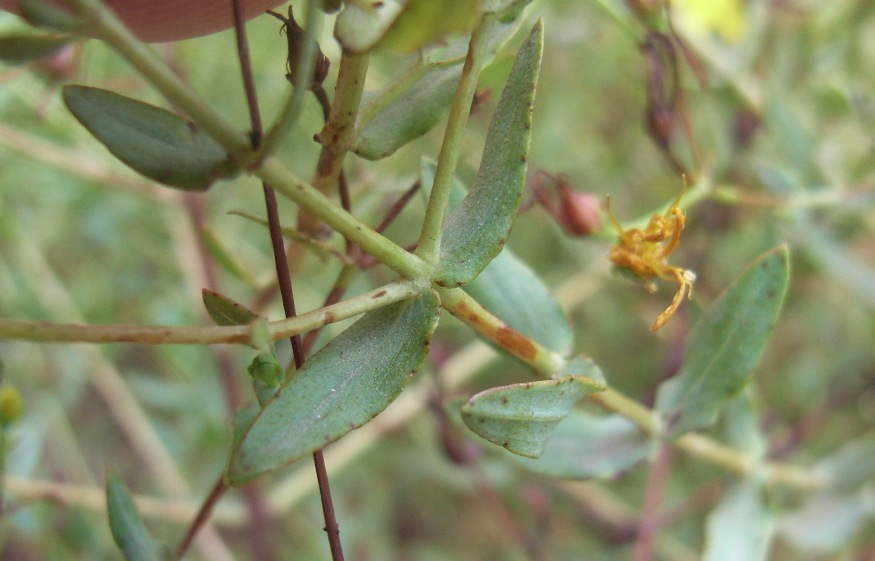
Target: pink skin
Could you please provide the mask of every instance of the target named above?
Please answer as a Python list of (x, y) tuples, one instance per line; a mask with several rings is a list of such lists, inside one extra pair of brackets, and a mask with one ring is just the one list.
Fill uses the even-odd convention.
[[(105, 0), (107, 4), (113, 8), (121, 19), (143, 40), (149, 42), (163, 42), (180, 40), (205, 35), (233, 27), (233, 14), (230, 0)], [(246, 19), (253, 18), (267, 10), (282, 4), (288, 0), (241, 0)], [(19, 0), (0, 0), (0, 9), (16, 13)], [(68, 5), (66, 0), (52, 0), (55, 4)]]

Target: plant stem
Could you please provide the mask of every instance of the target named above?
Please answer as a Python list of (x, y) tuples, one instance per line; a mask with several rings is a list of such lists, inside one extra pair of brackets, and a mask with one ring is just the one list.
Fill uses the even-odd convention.
[[(278, 206), (274, 190), (268, 183), (264, 181), (263, 188), (271, 242), (283, 307), (287, 318), (293, 318), (297, 315), (291, 278), (279, 216)], [(253, 147), (257, 149), (263, 137), (263, 128), (258, 110), (257, 97), (248, 52), (248, 43), (246, 39), (241, 0), (232, 0), (235, 13), (235, 27), (247, 99), (251, 109), (251, 119), (253, 130)], [(333, 561), (343, 561), (343, 557), (327, 472), (321, 450), (317, 450), (313, 455), (328, 539)], [(296, 370), (300, 369), (306, 361), (300, 335), (294, 334), (290, 338)]]
[(454, 175), (460, 154), (462, 141), (482, 65), (488, 54), (488, 45), (492, 30), (496, 22), (496, 14), (488, 13), (482, 16), (472, 35), (460, 80), (450, 111), (437, 163), (434, 180), (418, 244), (417, 255), (429, 264), (435, 264), (438, 260), (443, 225), (447, 210)]
[(269, 158), (257, 169), (253, 173), (274, 186), (277, 190), (291, 199), (304, 208), (315, 217), (327, 223), (346, 238), (403, 276), (409, 279), (424, 279), (428, 277), (428, 267), (422, 260), (400, 247), (348, 213), (329, 199), (318, 190), (297, 177), (287, 169), (275, 158)]
[[(317, 138), (323, 145), (312, 184), (322, 194), (328, 194), (336, 185), (342, 169), (343, 161), (355, 131), (355, 122), (363, 91), (369, 60), (368, 55), (353, 55), (344, 53), (341, 58), (336, 85), (336, 89), (328, 120), (321, 132), (317, 134)], [(308, 207), (307, 212), (299, 212), (298, 228), (307, 234), (316, 235), (323, 227)]]
[(477, 331), (481, 335), (524, 362), (544, 376), (549, 378), (560, 370), (565, 363), (564, 357), (542, 346), (508, 325), (485, 309), (475, 300), (460, 288), (449, 289), (437, 287), (442, 307)]
[[(127, 342), (152, 345), (175, 344), (207, 345), (212, 344), (250, 344), (253, 329), (252, 325), (232, 326), (181, 327), (128, 325), (101, 325), (37, 322), (6, 318), (0, 318), (0, 339), (16, 339), (37, 342), (72, 343), (96, 343)], [(404, 280), (399, 280), (347, 300), (290, 318), (266, 323), (270, 341), (275, 341), (315, 329), (403, 300), (417, 296), (425, 290), (427, 284)]]

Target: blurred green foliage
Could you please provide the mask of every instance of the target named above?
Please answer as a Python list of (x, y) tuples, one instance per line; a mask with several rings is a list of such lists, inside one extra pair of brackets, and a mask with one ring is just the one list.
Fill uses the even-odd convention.
[[(671, 139), (675, 160), (711, 192), (687, 209), (687, 229), (673, 261), (696, 272), (695, 295), (656, 336), (647, 327), (670, 300), (674, 287), (663, 285), (655, 296), (609, 270), (606, 256), (611, 230), (585, 239), (570, 239), (542, 207), (533, 206), (517, 220), (508, 245), (559, 295), (575, 330), (574, 350), (591, 355), (614, 387), (651, 406), (657, 384), (678, 370), (689, 325), (753, 258), (780, 243), (789, 244), (792, 268), (788, 300), (741, 408), (769, 457), (808, 468), (871, 432), (875, 419), (875, 245), (873, 128), (875, 124), (875, 4), (862, 0), (824, 4), (806, 1), (729, 3), (739, 10), (729, 32), (688, 0), (674, 10), (674, 24), (688, 54), (676, 46), (685, 121), (676, 120)], [(161, 98), (106, 47), (91, 41), (67, 46), (50, 60), (0, 69), (0, 316), (61, 322), (208, 325), (199, 292), (207, 285), (257, 309), (271, 318), (282, 314), (269, 288), (273, 282), (271, 249), (263, 227), (227, 212), (238, 209), (263, 215), (262, 193), (252, 178), (220, 182), (204, 197), (166, 191), (123, 167), (64, 110), (58, 86), (70, 82), (102, 87), (162, 106)], [(609, 482), (567, 483), (531, 474), (464, 430), (447, 405), (485, 388), (533, 379), (526, 367), (471, 341), (471, 332), (445, 313), (422, 377), (425, 389), (392, 407), (422, 407), (396, 427), (392, 410), (335, 446), (359, 455), (327, 457), (347, 558), (358, 560), (624, 559), (633, 557), (639, 513), (658, 517), (657, 555), (664, 559), (697, 559), (714, 527), (705, 516), (722, 500), (720, 517), (761, 515), (748, 490), (723, 471), (679, 453), (653, 465), (669, 464), (656, 513), (642, 507), (653, 473), (641, 466)], [(49, 345), (4, 341), (0, 345), (4, 376), (23, 394), (24, 416), (6, 430), (6, 486), (0, 530), (0, 559), (117, 559), (100, 498), (105, 471), (110, 465), (136, 494), (200, 503), (226, 465), (231, 419), (220, 371), (228, 362), (239, 375), (230, 385), (245, 393), (251, 350), (243, 348)], [(645, 110), (653, 94), (652, 62), (641, 48), (648, 31), (620, 1), (541, 0), (528, 9), (529, 18), (544, 17), (546, 44), (536, 103), (529, 170), (567, 174), (571, 186), (600, 197), (611, 192), (618, 217), (648, 216), (676, 197), (680, 172), (648, 133)], [(875, 549), (872, 475), (859, 461), (840, 476), (862, 481), (845, 495), (807, 495), (781, 489), (769, 494), (777, 533), (766, 557), (772, 559), (867, 559)], [(328, 559), (318, 498), (305, 461), (258, 482), (269, 505), (281, 504), (277, 517), (261, 522), (280, 559)], [(224, 33), (156, 48), (218, 110), (245, 130), (247, 115), (231, 33)], [(381, 162), (347, 162), (355, 214), (373, 225), (419, 174), (421, 157), (438, 154), (442, 126)], [(287, 92), (285, 42), (273, 17), (259, 17), (248, 28), (258, 91), (266, 120), (274, 117)], [(174, 495), (162, 484), (155, 458), (136, 445), (123, 408), (106, 379), (107, 369), (121, 374), (189, 489)], [(480, 92), (493, 92), (472, 114), (458, 174), (469, 185), (476, 172), (487, 126), (520, 40), (515, 40), (482, 75)], [(318, 308), (341, 266), (336, 261), (307, 253), (293, 270), (298, 310)], [(229, 495), (216, 513), (216, 523), (239, 559), (257, 559), (259, 530), (246, 526), (246, 491)], [(305, 112), (278, 153), (306, 178), (320, 153), (311, 136), (321, 128), (321, 109), (308, 97)], [(256, 286), (201, 260), (197, 216), (251, 273)], [(158, 508), (141, 512), (156, 539), (177, 542), (191, 514)], [(388, 236), (405, 246), (416, 241), (425, 201), (417, 198), (389, 229)], [(402, 67), (399, 55), (383, 54), (372, 60), (367, 89), (385, 87)], [(392, 272), (376, 266), (352, 280), (351, 294), (390, 280)], [(745, 447), (735, 424), (725, 418), (709, 434)], [(99, 498), (90, 502), (66, 487), (52, 492), (37, 486), (48, 481), (67, 484)], [(28, 28), (13, 16), (1, 14), (0, 30), (18, 34)], [(326, 30), (320, 45), (333, 62), (340, 54)], [(446, 383), (448, 376), (471, 370), (476, 374), (458, 388)], [(818, 541), (804, 537), (827, 529), (822, 520), (833, 521), (832, 533)], [(281, 213), (292, 221), (294, 205), (281, 200)]]

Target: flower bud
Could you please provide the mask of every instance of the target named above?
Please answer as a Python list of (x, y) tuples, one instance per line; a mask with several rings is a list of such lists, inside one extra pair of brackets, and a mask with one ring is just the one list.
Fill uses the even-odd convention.
[(601, 228), (601, 201), (596, 197), (588, 193), (574, 190), (562, 184), (559, 191), (560, 197), (557, 219), (564, 230), (570, 235), (580, 237), (589, 235)]

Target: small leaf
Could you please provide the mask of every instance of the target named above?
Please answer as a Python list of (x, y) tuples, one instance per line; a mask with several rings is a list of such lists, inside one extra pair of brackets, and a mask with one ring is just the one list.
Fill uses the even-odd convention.
[(789, 276), (789, 259), (787, 247), (781, 246), (758, 257), (747, 269), (714, 303), (695, 325), (690, 336), (681, 370), (675, 377), (662, 384), (657, 395), (656, 409), (662, 413), (667, 422), (667, 435), (676, 436), (687, 431), (707, 427), (713, 423), (724, 404), (741, 390), (749, 380), (762, 355), (767, 340), (776, 322), (786, 293)]
[(232, 484), (245, 483), (260, 474), (290, 463), (325, 446), (353, 429), (363, 425), (388, 406), (409, 382), (426, 355), (431, 334), (437, 324), (439, 301), (435, 294), (429, 292), (415, 299), (399, 302), (368, 313), (309, 359), (304, 365), (263, 409), (232, 453), (227, 476)]
[(208, 289), (202, 289), (202, 300), (207, 312), (217, 325), (223, 326), (246, 325), (262, 317), (241, 304), (228, 297)]
[(516, 384), (488, 389), (473, 396), (461, 409), (464, 422), (476, 434), (516, 454), (537, 459), (542, 453), (553, 430), (569, 413), (573, 405), (587, 394), (604, 389), (604, 386), (588, 378), (577, 376), (567, 376), (558, 379)]
[(107, 477), (106, 486), (107, 506), (110, 528), (114, 540), (125, 556), (128, 561), (160, 561), (166, 558), (166, 550), (151, 537), (142, 520), (131, 495), (122, 481), (117, 475), (110, 473)]
[(745, 480), (728, 491), (708, 518), (706, 528), (706, 544), (703, 561), (756, 561), (765, 559), (775, 528), (773, 515), (763, 499), (763, 490), (761, 482), (754, 480)]
[(481, 164), (470, 192), (460, 205), (447, 216), (442, 237), (441, 253), (435, 280), (438, 285), (449, 287), (462, 285), (474, 279), (501, 250), (509, 234), (518, 210), (524, 185), (531, 134), (533, 104), (543, 45), (543, 23), (539, 21), (519, 51), (489, 128)]
[(642, 433), (632, 422), (618, 415), (598, 416), (573, 410), (555, 429), (547, 443), (542, 455), (537, 459), (517, 458), (518, 462), (531, 471), (553, 477), (569, 479), (611, 478), (623, 474), (649, 456), (656, 440)]
[(33, 61), (50, 55), (57, 51), (72, 39), (68, 36), (37, 35), (29, 34), (16, 34), (12, 35), (0, 36), (0, 61), (10, 64), (21, 64)]
[(237, 167), (219, 143), (206, 133), (201, 131), (191, 122), (163, 109), (98, 88), (71, 85), (63, 88), (64, 101), (71, 112), (83, 125), (121, 161), (146, 177), (169, 186), (188, 191), (206, 191), (216, 179), (235, 175)]
[(462, 69), (462, 60), (448, 63), (432, 64), (411, 69), (402, 79), (383, 90), (367, 94), (368, 101), (362, 107), (355, 137), (351, 149), (358, 155), (369, 160), (376, 160), (387, 157), (409, 142), (423, 135), (445, 116), (452, 101)]

